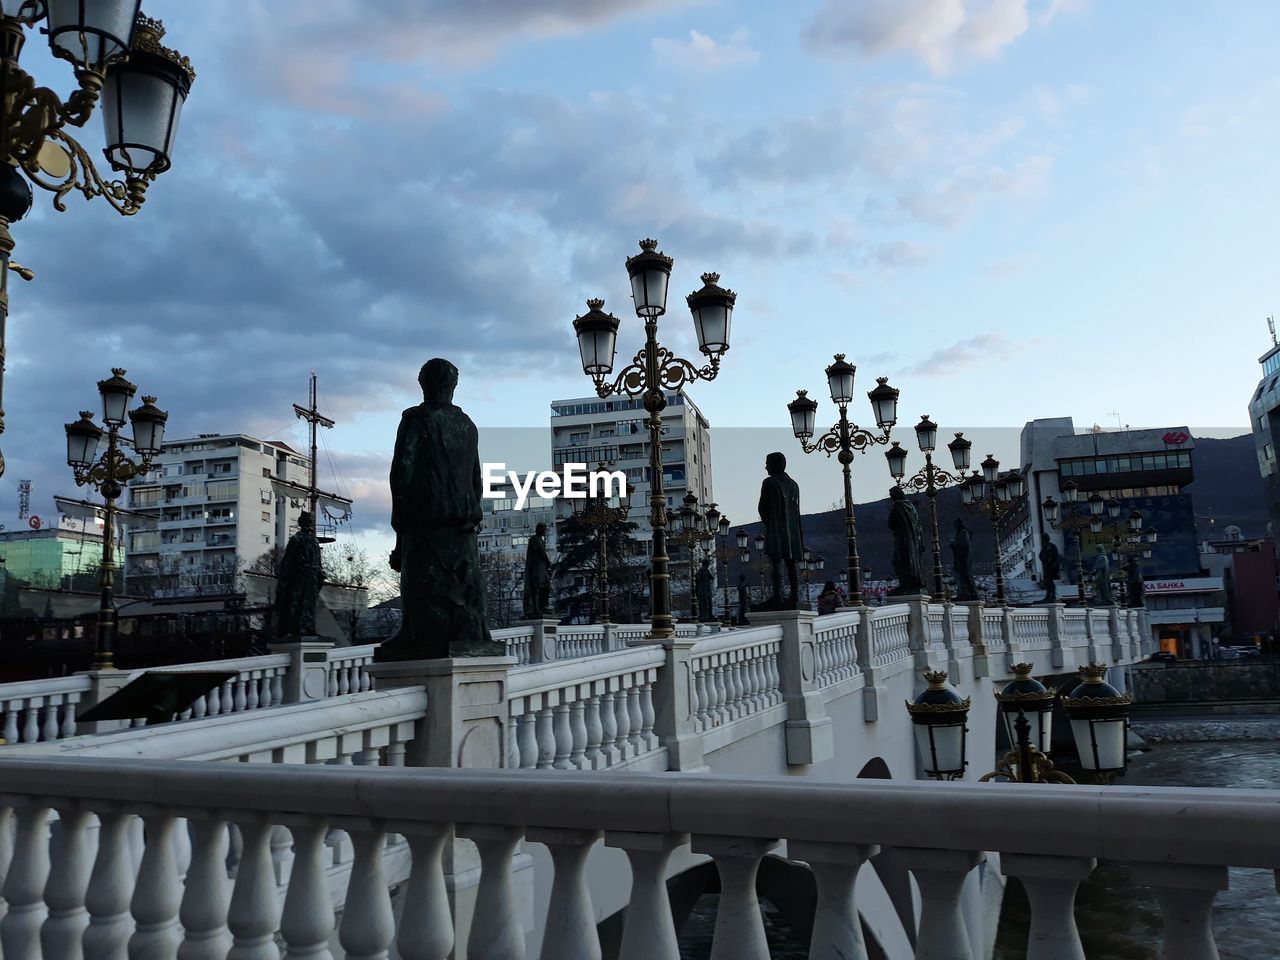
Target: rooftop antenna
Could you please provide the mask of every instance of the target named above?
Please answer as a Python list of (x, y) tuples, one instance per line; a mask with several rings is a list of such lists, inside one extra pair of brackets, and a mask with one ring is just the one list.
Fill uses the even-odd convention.
[(1270, 334), (1273, 345), (1274, 346), (1280, 345), (1277, 340), (1276, 330), (1274, 316), (1268, 316), (1267, 321)]
[(1117, 411), (1110, 411), (1106, 416), (1113, 417), (1117, 420), (1117, 426), (1118, 430), (1124, 430), (1126, 425), (1123, 422), (1120, 415)]

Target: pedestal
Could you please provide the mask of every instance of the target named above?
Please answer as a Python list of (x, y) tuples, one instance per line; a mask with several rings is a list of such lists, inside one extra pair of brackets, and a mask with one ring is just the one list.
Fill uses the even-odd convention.
[(507, 696), (508, 673), (517, 661), (512, 657), (455, 657), (441, 659), (376, 663), (366, 667), (377, 691), (407, 686), (425, 686), (428, 699), (426, 715), (418, 723), (414, 739), (406, 749), (405, 766), (500, 768), (506, 766), (508, 713)]
[(326, 696), (328, 683), (328, 651), (334, 647), (333, 643), (318, 636), (305, 636), (269, 644), (270, 652), (287, 654), (292, 658), (284, 680), (284, 703), (294, 703), (322, 699)]
[(553, 661), (557, 659), (557, 629), (560, 623), (559, 619), (554, 617), (541, 617), (516, 620), (513, 624), (519, 627), (532, 627), (530, 650), (530, 662), (535, 663)]

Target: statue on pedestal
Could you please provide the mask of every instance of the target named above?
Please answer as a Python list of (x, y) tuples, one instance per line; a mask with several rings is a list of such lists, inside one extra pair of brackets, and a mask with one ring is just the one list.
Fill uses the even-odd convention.
[(1059, 549), (1053, 541), (1045, 537), (1039, 555), (1042, 571), (1042, 579), (1041, 584), (1045, 591), (1044, 603), (1057, 603), (1056, 583), (1061, 573), (1061, 557)]
[(1145, 588), (1138, 557), (1131, 554), (1128, 558), (1126, 573), (1126, 590), (1128, 606), (1132, 608), (1141, 608), (1145, 606), (1144, 592)]
[(321, 549), (314, 531), (313, 517), (310, 512), (304, 511), (298, 516), (298, 530), (290, 537), (279, 565), (277, 591), (275, 605), (275, 636), (279, 639), (315, 636), (316, 609), (323, 580)]
[(545, 544), (546, 525), (539, 522), (536, 526), (534, 535), (528, 541), (525, 561), (523, 603), (523, 616), (527, 619), (534, 619), (544, 617), (551, 613), (550, 598), (552, 562)]
[(391, 465), (392, 523), (397, 538), (390, 565), (400, 573), (402, 616), (399, 632), (376, 648), (375, 660), (386, 661), (504, 655), (506, 645), (491, 638), (476, 534), (482, 521), (481, 504), (482, 483), (477, 430), (470, 418), (452, 402), (459, 373), (452, 363), (436, 357), (422, 366), (419, 376), (424, 402), (403, 412)]
[(749, 586), (745, 575), (740, 573), (737, 584), (737, 624), (743, 624), (747, 623), (747, 615), (749, 604)]
[(923, 538), (921, 521), (915, 507), (907, 498), (901, 487), (895, 485), (889, 492), (892, 503), (888, 519), (888, 524), (894, 543), (892, 562), (894, 573), (899, 582), (899, 586), (889, 592), (891, 596), (916, 595), (923, 593), (922, 566)]
[(710, 567), (710, 562), (709, 558), (703, 558), (696, 576), (696, 594), (698, 618), (701, 622), (714, 622), (716, 619), (713, 606), (713, 583), (714, 577)]
[[(766, 457), (765, 465), (768, 475), (763, 482), (758, 507), (760, 517), (764, 524), (765, 543), (763, 552), (771, 561), (772, 593), (771, 598), (756, 606), (760, 610), (798, 610), (798, 581), (797, 562), (803, 554), (798, 484), (785, 473), (786, 459), (781, 452), (773, 452)], [(782, 591), (782, 571), (785, 566), (790, 592), (784, 600)]]
[(953, 566), (956, 585), (955, 601), (973, 601), (978, 599), (977, 590), (971, 570), (971, 532), (963, 518), (957, 517), (954, 522), (954, 534), (950, 545), (953, 556)]
[(1110, 576), (1110, 559), (1105, 546), (1100, 543), (1097, 547), (1097, 554), (1094, 564), (1093, 571), (1095, 583), (1095, 606), (1110, 606), (1115, 605)]

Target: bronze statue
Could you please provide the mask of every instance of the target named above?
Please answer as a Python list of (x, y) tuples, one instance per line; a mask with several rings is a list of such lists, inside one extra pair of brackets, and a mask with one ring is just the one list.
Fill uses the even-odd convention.
[(1095, 606), (1110, 606), (1115, 605), (1110, 576), (1110, 559), (1105, 546), (1100, 543), (1097, 547), (1097, 554), (1094, 564), (1093, 571), (1095, 583)]
[(747, 614), (749, 603), (749, 587), (745, 574), (740, 574), (737, 584), (737, 622), (740, 624), (747, 624)]
[(1145, 606), (1144, 591), (1144, 581), (1141, 572), (1139, 558), (1132, 554), (1127, 558), (1126, 583), (1127, 605), (1132, 608), (1141, 608)]
[(698, 619), (702, 622), (711, 622), (716, 620), (713, 610), (713, 583), (714, 577), (710, 567), (710, 562), (709, 558), (703, 558), (696, 576), (696, 595)]
[(971, 532), (963, 518), (957, 517), (954, 522), (954, 533), (950, 544), (953, 556), (953, 564), (957, 595), (953, 598), (958, 601), (973, 601), (979, 599), (971, 568)]
[(1061, 573), (1061, 556), (1058, 548), (1049, 537), (1044, 537), (1039, 555), (1042, 571), (1042, 579), (1041, 584), (1045, 591), (1044, 603), (1057, 602), (1056, 583)]
[(529, 539), (526, 554), (524, 575), (523, 616), (528, 619), (541, 618), (551, 613), (550, 598), (552, 563), (545, 544), (546, 525), (539, 522), (536, 526), (534, 535)]
[(892, 564), (899, 585), (889, 593), (894, 596), (922, 594), (923, 588), (923, 573), (922, 560), (923, 544), (922, 525), (916, 508), (907, 498), (901, 487), (895, 486), (889, 491), (892, 503), (888, 519), (888, 525), (894, 540)]
[(418, 378), (425, 402), (403, 411), (391, 467), (392, 523), (397, 538), (390, 565), (400, 573), (402, 616), (399, 632), (378, 647), (374, 659), (384, 661), (506, 654), (505, 644), (491, 640), (477, 540), (482, 514), (480, 502), (482, 487), (477, 428), (468, 416), (452, 402), (459, 371), (446, 360), (435, 358), (423, 365)]
[(321, 549), (314, 532), (313, 518), (310, 512), (304, 511), (298, 516), (298, 530), (290, 537), (279, 565), (277, 592), (275, 606), (275, 636), (280, 639), (315, 636), (316, 609), (323, 580)]
[[(773, 452), (766, 457), (765, 465), (768, 475), (762, 483), (758, 509), (765, 528), (765, 543), (763, 552), (771, 560), (772, 594), (770, 600), (758, 605), (761, 610), (798, 609), (798, 581), (797, 562), (803, 553), (798, 484), (785, 473), (786, 459), (781, 452)], [(790, 590), (785, 602), (782, 593), (782, 570), (785, 565)]]

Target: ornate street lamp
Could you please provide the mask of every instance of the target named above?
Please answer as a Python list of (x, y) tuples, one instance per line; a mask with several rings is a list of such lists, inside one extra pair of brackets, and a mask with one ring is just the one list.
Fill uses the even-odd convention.
[(720, 515), (717, 525), (719, 536), (719, 540), (716, 553), (717, 576), (722, 576), (723, 622), (727, 625), (732, 625), (733, 621), (729, 595), (729, 566), (732, 555), (729, 544), (728, 538), (731, 522), (727, 516)]
[(1082, 682), (1062, 702), (1069, 719), (1082, 767), (1105, 781), (1126, 768), (1128, 720), (1132, 699), (1105, 681), (1106, 665), (1090, 664), (1079, 669)]
[[(0, 244), (0, 357), (4, 356), (5, 327), (9, 310), (8, 277), (10, 270), (30, 281), (35, 273), (9, 259), (16, 245), (8, 227), (26, 216), (34, 202), (30, 182), (52, 193), (54, 209), (65, 211), (65, 195), (76, 190), (88, 200), (101, 197), (123, 216), (138, 213), (152, 180), (169, 168), (179, 115), (195, 76), (189, 60), (161, 44), (165, 29), (160, 22), (139, 13), (140, 0), (3, 0), (0, 4), (0, 131)], [(29, 27), (46, 33), (52, 55), (71, 62), (78, 87), (63, 101), (50, 87), (42, 86), (19, 65)], [(123, 174), (123, 180), (103, 179), (85, 147), (68, 131), (87, 125), (101, 98), (105, 131), (105, 157), (112, 170)], [(2, 405), (3, 371), (0, 366), (0, 409)], [(0, 475), (5, 465), (0, 455)]]
[(788, 404), (793, 432), (805, 453), (824, 452), (829, 458), (834, 452), (842, 468), (845, 513), (846, 563), (848, 586), (847, 603), (851, 606), (862, 606), (861, 565), (858, 552), (851, 474), (851, 465), (855, 453), (864, 453), (875, 445), (888, 443), (891, 429), (896, 423), (899, 391), (888, 385), (887, 378), (878, 378), (876, 388), (868, 393), (879, 432), (868, 431), (849, 421), (847, 412), (854, 393), (855, 366), (845, 361), (845, 354), (834, 354), (834, 362), (825, 369), (831, 400), (838, 406), (839, 420), (826, 433), (811, 442), (815, 429), (817, 402), (809, 398), (806, 391), (798, 390), (796, 399)]
[[(608, 498), (597, 495), (574, 501), (576, 517), (592, 531), (596, 539), (598, 551), (597, 564), (598, 622), (610, 623), (609, 602), (608, 546), (609, 534), (620, 525), (628, 523), (632, 487), (628, 484), (622, 497), (615, 496)], [(606, 465), (601, 463), (598, 470), (603, 471)]]
[(1012, 666), (1015, 678), (1004, 686), (1002, 691), (995, 695), (1010, 744), (1016, 744), (1018, 740), (1014, 725), (1017, 714), (1021, 713), (1025, 715), (1029, 725), (1028, 737), (1033, 747), (1046, 755), (1050, 752), (1053, 709), (1057, 694), (1042, 683), (1031, 676), (1033, 665), (1029, 663), (1019, 663)]
[(1062, 486), (1063, 502), (1059, 503), (1050, 496), (1042, 502), (1041, 507), (1045, 521), (1053, 528), (1075, 536), (1076, 546), (1076, 576), (1078, 603), (1087, 608), (1089, 601), (1087, 587), (1084, 576), (1082, 534), (1086, 527), (1096, 534), (1102, 530), (1101, 517), (1105, 508), (1105, 500), (1095, 492), (1085, 502), (1080, 501), (1078, 488), (1074, 481), (1068, 481)]
[(699, 548), (715, 540), (719, 515), (715, 504), (710, 504), (703, 512), (699, 512), (697, 497), (691, 492), (684, 495), (682, 508), (678, 514), (680, 522), (678, 532), (673, 531), (669, 533), (674, 545), (685, 547), (688, 555), (690, 594), (690, 617), (695, 622), (713, 616), (713, 610), (699, 611), (698, 606), (696, 584), (697, 563), (700, 558)]
[(928, 685), (914, 700), (905, 702), (914, 727), (917, 745), (925, 774), (933, 780), (959, 780), (963, 775), (967, 765), (966, 752), (967, 715), (970, 707), (970, 698), (962, 698), (948, 682), (948, 674), (942, 670), (923, 673)]
[(914, 492), (925, 492), (929, 502), (932, 534), (934, 597), (945, 598), (936, 497), (939, 490), (953, 484), (960, 483), (969, 467), (969, 455), (971, 443), (958, 432), (948, 446), (957, 474), (948, 473), (933, 463), (932, 454), (936, 446), (937, 426), (926, 414), (915, 427), (918, 445), (925, 458), (925, 465), (914, 476), (904, 479), (908, 453), (895, 441), (885, 454), (890, 473), (899, 486)]
[(650, 437), (650, 522), (653, 538), (651, 578), (651, 639), (662, 640), (674, 635), (666, 547), (666, 514), (661, 457), (661, 414), (666, 405), (665, 389), (677, 390), (694, 381), (716, 379), (722, 355), (729, 349), (729, 335), (736, 294), (718, 285), (719, 274), (702, 273), (703, 287), (686, 297), (702, 353), (709, 362), (700, 368), (658, 343), (658, 319), (665, 314), (668, 286), (673, 260), (657, 250), (657, 240), (647, 239), (640, 242), (641, 252), (626, 260), (635, 309), (645, 326), (645, 345), (611, 383), (605, 382), (613, 368), (618, 319), (603, 312), (603, 300), (588, 300), (589, 313), (574, 320), (584, 373), (591, 376), (601, 399), (620, 394), (630, 397), (643, 397)]
[(999, 461), (989, 453), (981, 465), (982, 474), (975, 472), (961, 484), (961, 501), (963, 506), (973, 511), (986, 513), (991, 524), (995, 547), (995, 577), (996, 593), (995, 606), (1006, 606), (1006, 598), (1001, 553), (1002, 531), (1005, 520), (1023, 506), (1025, 484), (1021, 473), (1015, 471), (1000, 478)]
[[(123, 483), (148, 471), (152, 460), (161, 450), (167, 414), (155, 406), (156, 397), (144, 396), (142, 406), (126, 413), (128, 404), (138, 388), (125, 378), (125, 369), (113, 368), (111, 377), (97, 383), (103, 409), (104, 430), (94, 423), (92, 411), (81, 411), (79, 420), (66, 424), (67, 463), (72, 468), (77, 486), (91, 485), (104, 497), (104, 522), (100, 580), (101, 594), (95, 646), (95, 669), (113, 668), (112, 645), (115, 615), (113, 593), (116, 564), (114, 558), (114, 536), (116, 501), (123, 491)], [(132, 444), (119, 435), (127, 417), (132, 424), (133, 434)], [(124, 454), (122, 444), (132, 445), (137, 456), (137, 460)], [(99, 459), (97, 451), (104, 433), (107, 438), (107, 448)]]

